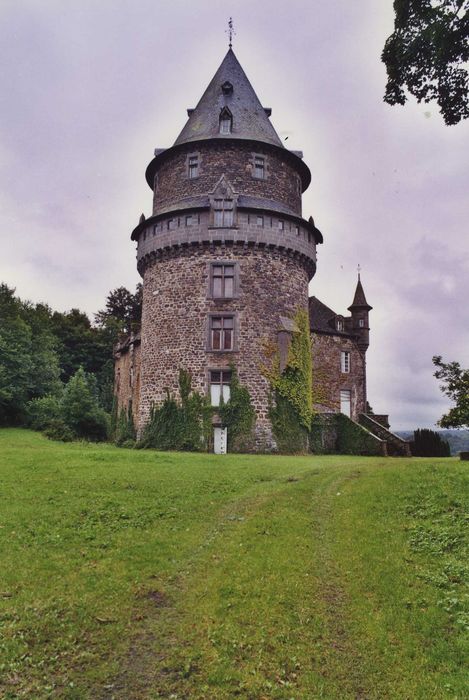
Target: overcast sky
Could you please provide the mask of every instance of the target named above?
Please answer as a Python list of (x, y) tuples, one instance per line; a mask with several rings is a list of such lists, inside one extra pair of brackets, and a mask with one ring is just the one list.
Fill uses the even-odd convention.
[(227, 18), (233, 14), (236, 33), (232, 47), (264, 106), (273, 107), (272, 123), (289, 149), (302, 149), (313, 179), (303, 201), (303, 216), (313, 216), (325, 239), (319, 250), (318, 270), (309, 291), (341, 314), (352, 301), (358, 262), (371, 312), (371, 342), (368, 354), (368, 394), (375, 412), (389, 412), (393, 429), (433, 426), (448, 405), (433, 377), (432, 355), (469, 364), (468, 122), (447, 128), (435, 106), (410, 102), (403, 108), (384, 105), (385, 70), (379, 56), (393, 25), (392, 0), (326, 1), (218, 0), (1, 0), (0, 7), (0, 178), (0, 279), (15, 287), (22, 298), (46, 302), (59, 311), (77, 307), (91, 314), (104, 306), (107, 293), (121, 284), (132, 289), (139, 280), (135, 265), (135, 247), (129, 237), (141, 213), (151, 214), (151, 194), (143, 175), (155, 147), (171, 146), (186, 121), (186, 107), (194, 107), (227, 52)]

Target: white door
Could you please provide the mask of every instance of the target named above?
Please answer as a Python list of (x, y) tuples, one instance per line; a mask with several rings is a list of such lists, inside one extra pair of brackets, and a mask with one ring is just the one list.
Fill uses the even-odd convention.
[(214, 454), (226, 454), (227, 450), (227, 428), (215, 427), (214, 430)]
[(344, 414), (350, 418), (351, 416), (351, 390), (344, 390), (340, 392), (340, 412)]

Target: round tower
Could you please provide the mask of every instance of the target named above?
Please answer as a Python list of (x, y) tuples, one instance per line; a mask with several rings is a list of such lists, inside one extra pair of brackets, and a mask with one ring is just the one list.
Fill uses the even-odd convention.
[(316, 269), (316, 244), (323, 241), (313, 222), (302, 218), (301, 195), (310, 183), (310, 172), (299, 153), (286, 150), (269, 120), (271, 109), (263, 108), (231, 48), (194, 110), (188, 110), (188, 120), (172, 148), (157, 150), (146, 171), (146, 179), (153, 192), (153, 216), (141, 221), (131, 235), (137, 243), (137, 266), (143, 278), (139, 429), (147, 422), (152, 403), (164, 400), (167, 390), (177, 395), (179, 369), (191, 371), (193, 388), (210, 396), (215, 406), (220, 396), (229, 397), (230, 368), (235, 365), (241, 383), (248, 388), (256, 413), (256, 446), (269, 449), (274, 446), (268, 414), (269, 386), (260, 369), (265, 343), (277, 343), (285, 317), (291, 317), (301, 308), (308, 309), (308, 284)]

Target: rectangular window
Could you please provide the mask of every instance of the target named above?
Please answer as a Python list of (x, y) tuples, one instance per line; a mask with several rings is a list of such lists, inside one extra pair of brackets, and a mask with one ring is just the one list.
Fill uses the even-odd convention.
[(234, 316), (212, 316), (210, 319), (210, 348), (213, 350), (217, 350), (228, 351), (233, 349), (234, 344), (233, 340), (234, 330)]
[(336, 323), (337, 330), (339, 331), (343, 331), (343, 321), (339, 319), (338, 319)]
[(262, 216), (257, 216), (257, 226), (259, 226), (263, 227), (264, 225), (264, 217)]
[(255, 177), (260, 179), (264, 179), (265, 175), (265, 158), (261, 156), (255, 156), (254, 159), (254, 175)]
[(299, 226), (295, 226), (294, 229), (295, 232), (298, 237), (300, 235), (300, 231)]
[(190, 179), (193, 179), (199, 176), (198, 175), (199, 160), (197, 155), (193, 156), (189, 156), (188, 161), (188, 174)]
[(193, 222), (192, 221), (193, 218), (192, 215), (187, 215), (185, 218), (185, 225), (187, 226), (191, 226)]
[(210, 397), (212, 406), (219, 406), (221, 397), (223, 397), (224, 403), (227, 403), (230, 398), (231, 371), (221, 370), (223, 371), (210, 371)]
[(349, 351), (342, 351), (341, 354), (341, 372), (344, 373), (350, 373), (351, 361), (351, 356)]
[(215, 199), (214, 206), (214, 225), (217, 227), (229, 227), (233, 225), (233, 199)]
[(211, 286), (212, 296), (215, 298), (232, 298), (234, 294), (234, 284), (235, 268), (234, 264), (213, 264), (211, 270)]
[(283, 220), (279, 220), (278, 223), (278, 229), (283, 231), (284, 229), (284, 222)]
[(174, 219), (171, 219), (167, 221), (167, 226), (168, 230), (172, 230), (175, 229), (176, 226), (175, 221)]
[(365, 327), (365, 324), (364, 319), (359, 319), (359, 327), (361, 328)]

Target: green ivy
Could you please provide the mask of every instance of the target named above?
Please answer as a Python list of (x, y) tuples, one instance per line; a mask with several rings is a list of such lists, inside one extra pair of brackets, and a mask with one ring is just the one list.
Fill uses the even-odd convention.
[(313, 415), (312, 358), (312, 353), (308, 312), (304, 309), (299, 309), (294, 317), (297, 331), (293, 333), (284, 370), (280, 372), (280, 357), (278, 351), (273, 354), (271, 367), (264, 367), (264, 374), (271, 384), (272, 398), (269, 415), (279, 450), (283, 452), (303, 452), (307, 450), (308, 444), (308, 435)]
[(133, 416), (132, 403), (133, 402), (129, 401), (127, 408), (121, 408), (115, 424), (115, 428), (113, 436), (114, 441), (117, 446), (130, 446), (135, 443), (136, 433)]
[(240, 384), (238, 375), (235, 367), (231, 366), (230, 400), (226, 403), (221, 402), (218, 413), (223, 426), (227, 428), (228, 446), (228, 452), (241, 452), (251, 450), (253, 446), (253, 431), (255, 420), (255, 412), (251, 402), (251, 398), (248, 389)]
[(291, 403), (276, 390), (273, 395), (269, 412), (272, 428), (276, 441), (278, 451), (283, 454), (302, 454), (308, 450), (308, 432), (303, 426), (298, 419), (298, 415)]
[(206, 397), (191, 389), (191, 374), (181, 369), (179, 373), (180, 405), (167, 391), (167, 396), (161, 406), (153, 405), (150, 414), (150, 418), (144, 430), (138, 447), (168, 450), (202, 451), (208, 448), (211, 430), (211, 418), (212, 410)]
[(382, 450), (381, 443), (359, 425), (343, 414), (340, 413), (335, 415), (335, 420), (337, 432), (336, 451), (339, 454), (368, 455), (382, 455)]

